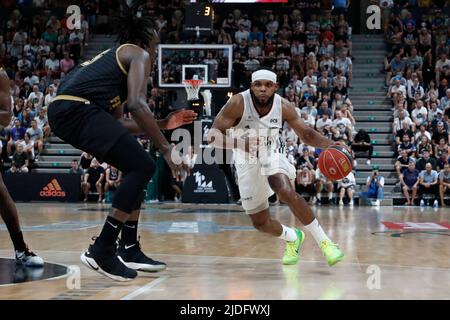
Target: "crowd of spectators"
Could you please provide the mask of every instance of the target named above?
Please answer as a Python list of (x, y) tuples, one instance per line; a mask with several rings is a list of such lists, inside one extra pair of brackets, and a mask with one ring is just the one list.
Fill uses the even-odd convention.
[(388, 50), (384, 65), (386, 76), (387, 97), (392, 100), (392, 110), (394, 119), (392, 127), (397, 158), (395, 167), (407, 205), (415, 204), (418, 194), (421, 206), (426, 204), (422, 195), (430, 194), (433, 200), (430, 204), (436, 207), (440, 205), (445, 206), (444, 197), (450, 182), (448, 173), (449, 153), (449, 141), (450, 91), (448, 84), (450, 77), (449, 45), (450, 41), (450, 1), (386, 1), (384, 16), (384, 29)]

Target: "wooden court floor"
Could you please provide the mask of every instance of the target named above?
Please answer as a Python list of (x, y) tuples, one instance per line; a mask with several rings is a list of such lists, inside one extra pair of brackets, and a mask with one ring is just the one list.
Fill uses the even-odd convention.
[[(0, 286), (0, 299), (233, 299), (450, 299), (450, 231), (444, 226), (450, 226), (450, 209), (420, 209), (416, 207), (382, 207), (378, 210), (368, 207), (314, 207), (315, 212), (328, 235), (341, 246), (347, 258), (332, 268), (328, 267), (312, 237), (307, 233), (300, 262), (295, 266), (282, 266), (281, 259), (284, 249), (284, 241), (259, 233), (253, 229), (247, 216), (236, 205), (202, 205), (164, 204), (146, 205), (141, 218), (141, 241), (144, 251), (152, 257), (166, 262), (169, 267), (162, 273), (141, 273), (135, 281), (124, 283), (114, 282), (84, 267), (78, 257), (90, 245), (92, 236), (97, 235), (108, 211), (108, 206), (93, 204), (35, 204), (17, 204), (26, 239), (32, 249), (47, 261), (71, 267), (72, 275), (51, 279)], [(11, 243), (4, 225), (0, 225), (0, 258), (13, 258)], [(271, 211), (283, 224), (299, 226), (286, 206), (273, 206)]]

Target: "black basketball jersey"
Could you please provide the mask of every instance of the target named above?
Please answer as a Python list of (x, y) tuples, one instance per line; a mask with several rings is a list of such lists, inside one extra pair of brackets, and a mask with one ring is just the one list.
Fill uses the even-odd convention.
[(127, 98), (127, 71), (118, 59), (118, 51), (121, 47), (133, 44), (125, 44), (116, 46), (104, 51), (93, 58), (81, 64), (76, 68), (64, 77), (58, 90), (58, 95), (70, 95), (80, 97), (88, 100), (103, 108), (107, 112), (111, 113), (124, 102)]

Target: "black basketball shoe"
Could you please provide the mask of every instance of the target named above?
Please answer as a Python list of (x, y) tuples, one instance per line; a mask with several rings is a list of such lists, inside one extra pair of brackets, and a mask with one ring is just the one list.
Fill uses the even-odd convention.
[(115, 243), (113, 246), (105, 247), (95, 243), (89, 246), (89, 249), (80, 256), (81, 261), (88, 267), (114, 280), (119, 281), (130, 281), (137, 277), (137, 272), (134, 270), (128, 267), (118, 258), (117, 254), (117, 247)]
[(155, 272), (162, 271), (166, 269), (166, 264), (162, 262), (154, 260), (148, 257), (143, 253), (141, 249), (140, 242), (138, 241), (134, 244), (128, 245), (120, 241), (119, 240), (118, 255), (119, 259), (129, 268), (140, 271), (149, 272)]

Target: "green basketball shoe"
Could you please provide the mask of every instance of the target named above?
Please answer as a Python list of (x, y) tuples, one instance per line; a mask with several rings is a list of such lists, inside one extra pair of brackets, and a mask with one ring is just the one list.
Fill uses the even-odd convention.
[(292, 242), (286, 242), (286, 249), (283, 257), (282, 262), (285, 265), (294, 265), (298, 262), (299, 258), (300, 248), (305, 239), (305, 235), (303, 231), (299, 229), (295, 229), (297, 236), (297, 240)]

